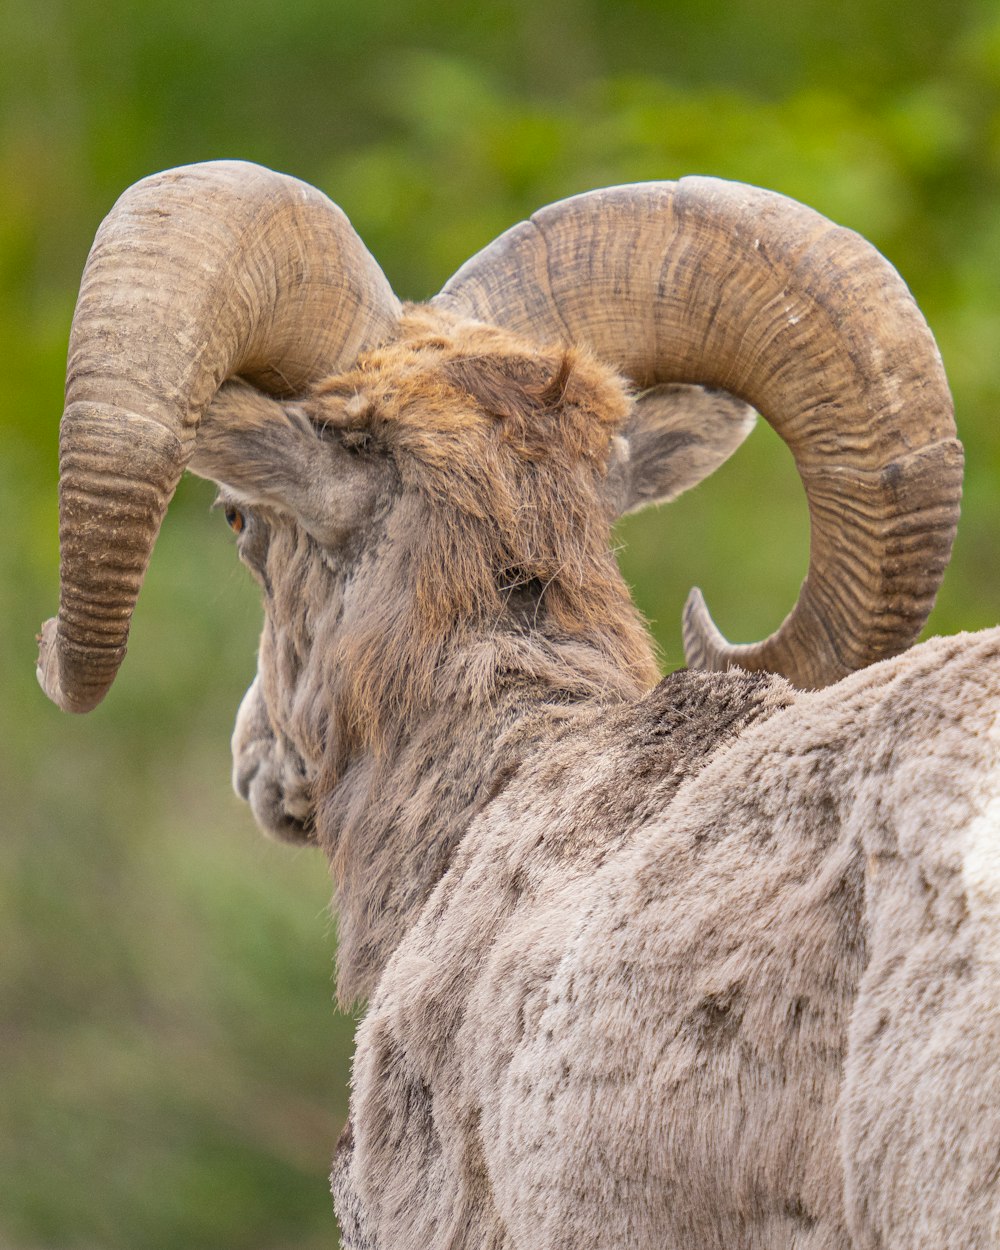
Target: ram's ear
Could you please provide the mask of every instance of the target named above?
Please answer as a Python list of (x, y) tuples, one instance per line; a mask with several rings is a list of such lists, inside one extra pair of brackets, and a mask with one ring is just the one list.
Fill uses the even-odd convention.
[(394, 471), (384, 455), (367, 455), (347, 445), (334, 421), (318, 423), (311, 419), (309, 403), (279, 401), (241, 381), (232, 380), (220, 389), (201, 422), (189, 468), (196, 474), (213, 480), (250, 504), (264, 504), (294, 516), (320, 543), (334, 545), (372, 514), (391, 485)]
[(712, 473), (737, 449), (754, 427), (757, 415), (746, 404), (725, 392), (687, 385), (663, 385), (639, 394), (622, 435), (616, 442), (609, 467), (608, 488), (613, 513), (619, 516), (649, 504), (670, 501)]
[(189, 468), (193, 472), (234, 490), (249, 500), (270, 502), (274, 493), (282, 493), (299, 480), (315, 454), (317, 437), (297, 405), (285, 403), (238, 379), (231, 379), (220, 388), (200, 423)]

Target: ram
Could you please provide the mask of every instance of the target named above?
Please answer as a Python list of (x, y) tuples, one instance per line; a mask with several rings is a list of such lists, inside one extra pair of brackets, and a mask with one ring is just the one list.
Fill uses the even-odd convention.
[[(257, 676), (240, 708), (233, 743), (235, 784), (266, 831), (323, 848), (336, 881), (339, 997), (369, 1004), (358, 1034), (350, 1122), (334, 1156), (334, 1192), (347, 1246), (363, 1248), (669, 1247), (699, 1250), (987, 1247), (1000, 1241), (1000, 631), (932, 641), (908, 651), (932, 604), (955, 532), (962, 466), (947, 387), (931, 335), (896, 272), (858, 237), (775, 193), (698, 178), (597, 191), (546, 208), (471, 259), (427, 306), (402, 306), (338, 208), (308, 186), (249, 165), (216, 163), (159, 174), (126, 192), (102, 227), (87, 265), (71, 338), (60, 469), (61, 602), (41, 636), (40, 681), (61, 708), (85, 712), (104, 696), (123, 657), (131, 613), (166, 506), (185, 467), (214, 480), (266, 609)], [(620, 513), (691, 487), (743, 439), (761, 412), (791, 448), (811, 509), (809, 571), (795, 608), (771, 639), (738, 647), (724, 642), (695, 594), (684, 619), (689, 670), (659, 681), (650, 641), (613, 560), (608, 528)]]

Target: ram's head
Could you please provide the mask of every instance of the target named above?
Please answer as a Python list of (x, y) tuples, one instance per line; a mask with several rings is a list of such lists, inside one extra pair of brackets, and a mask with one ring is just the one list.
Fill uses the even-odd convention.
[[(727, 455), (750, 428), (744, 401), (765, 416), (791, 449), (807, 494), (812, 530), (809, 570), (797, 604), (775, 634), (759, 644), (731, 647), (716, 632), (697, 594), (686, 608), (685, 641), (690, 664), (775, 669), (802, 686), (819, 686), (908, 646), (925, 621), (951, 549), (962, 469), (946, 382), (932, 337), (897, 273), (860, 238), (777, 194), (701, 178), (600, 190), (548, 207), (470, 260), (426, 307), (403, 308), (338, 207), (304, 183), (248, 165), (223, 161), (159, 174), (129, 189), (103, 224), (87, 264), (72, 334), (60, 450), (60, 615), (43, 628), (38, 676), (61, 708), (86, 712), (104, 698), (124, 655), (132, 610), (166, 507), (185, 467), (217, 480), (242, 553), (263, 587), (267, 619), (258, 674), (237, 722), (237, 781), (271, 829), (299, 834), (309, 814), (295, 787), (330, 749), (330, 734), (382, 732), (370, 715), (379, 698), (400, 710), (420, 693), (421, 671), (433, 672), (443, 642), (458, 626), (493, 629), (499, 619), (579, 635), (637, 682), (651, 678), (650, 658), (613, 570), (606, 531), (615, 514), (685, 489)], [(270, 774), (254, 752), (267, 737)]]

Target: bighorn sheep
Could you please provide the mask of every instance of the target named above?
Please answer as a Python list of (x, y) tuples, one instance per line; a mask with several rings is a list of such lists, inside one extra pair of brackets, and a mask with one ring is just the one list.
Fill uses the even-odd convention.
[[(1000, 1244), (1000, 631), (930, 642), (907, 652), (931, 606), (954, 536), (962, 467), (947, 387), (932, 338), (898, 275), (860, 238), (776, 194), (700, 178), (598, 191), (548, 207), (470, 260), (428, 306), (403, 308), (339, 210), (312, 188), (249, 165), (218, 163), (160, 174), (127, 191), (100, 230), (87, 266), (72, 335), (61, 443), (61, 607), (41, 635), (40, 681), (61, 708), (85, 712), (105, 695), (124, 653), (130, 615), (166, 505), (185, 466), (213, 479), (266, 605), (258, 675), (241, 706), (234, 736), (234, 782), (266, 830), (321, 845), (331, 860), (339, 915), (338, 992), (370, 1003), (358, 1035), (351, 1120), (336, 1154), (333, 1189), (349, 1247), (670, 1247), (699, 1250), (979, 1247)], [(721, 390), (762, 412), (792, 449), (809, 501), (813, 537), (808, 575), (796, 607), (771, 639), (739, 648), (723, 642), (696, 597), (685, 614), (689, 663), (714, 671), (657, 676), (650, 643), (609, 551), (608, 525), (623, 510), (685, 490), (737, 444), (749, 425), (746, 411)]]

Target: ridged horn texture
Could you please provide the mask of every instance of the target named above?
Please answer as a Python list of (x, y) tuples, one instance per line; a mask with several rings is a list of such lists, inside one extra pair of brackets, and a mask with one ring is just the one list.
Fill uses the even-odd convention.
[(126, 190), (100, 228), (85, 269), (70, 338), (66, 400), (60, 431), (60, 511), (61, 587), (59, 617), (43, 626), (38, 670), (43, 689), (62, 709), (79, 712), (92, 709), (108, 691), (124, 655), (132, 611), (166, 507), (191, 456), (199, 420), (222, 382), (238, 373), (274, 394), (293, 394), (392, 334), (401, 309), (387, 281), (339, 208), (318, 191), (292, 178), (241, 162), (214, 162), (167, 171), (147, 178)]
[(761, 643), (732, 647), (715, 629), (697, 591), (685, 609), (685, 649), (689, 665), (714, 669), (736, 666), (780, 672), (801, 688), (816, 688), (906, 648), (915, 639), (931, 608), (948, 560), (958, 517), (963, 459), (954, 424), (951, 398), (935, 342), (904, 283), (888, 262), (860, 237), (780, 194), (708, 178), (690, 177), (675, 183), (648, 183), (590, 192), (549, 206), (501, 236), (462, 267), (435, 300), (457, 312), (541, 339), (586, 346), (643, 387), (670, 382), (701, 383), (725, 389), (754, 405), (790, 447), (806, 491), (812, 530), (808, 573), (794, 609), (775, 633)]

